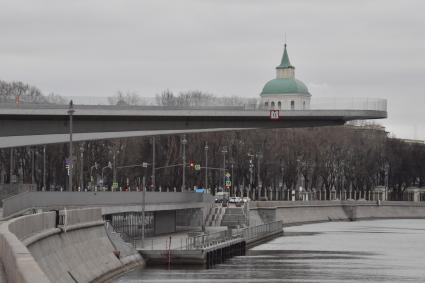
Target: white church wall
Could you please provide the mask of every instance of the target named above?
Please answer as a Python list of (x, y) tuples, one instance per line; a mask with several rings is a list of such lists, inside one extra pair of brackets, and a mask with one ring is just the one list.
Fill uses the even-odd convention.
[[(278, 95), (264, 97), (261, 99), (262, 103), (261, 104), (263, 108), (268, 109), (272, 109), (293, 110), (304, 110), (310, 108), (310, 96), (306, 95), (294, 94), (293, 95), (289, 94), (276, 94)], [(290, 105), (293, 101), (293, 107)], [(280, 106), (279, 104), (280, 101)]]

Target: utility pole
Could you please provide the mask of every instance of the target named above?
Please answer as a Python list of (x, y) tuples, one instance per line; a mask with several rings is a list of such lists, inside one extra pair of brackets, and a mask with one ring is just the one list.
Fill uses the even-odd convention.
[(80, 146), (80, 185), (81, 191), (84, 191), (84, 159), (84, 147), (82, 146)]
[(254, 155), (248, 153), (248, 157), (250, 158), (249, 163), (250, 178), (249, 187), (249, 193), (253, 193), (251, 191), (252, 187), (253, 171), (253, 167), (254, 167), (253, 163), (253, 159)]
[(35, 173), (34, 175), (35, 167), (34, 169), (35, 165), (35, 158), (34, 153), (35, 155), (34, 148), (30, 148), (31, 154), (31, 183), (34, 184), (35, 182)]
[(143, 171), (142, 186), (143, 190), (142, 195), (143, 199), (142, 200), (142, 248), (144, 247), (145, 231), (145, 216), (146, 198), (146, 177), (145, 177), (148, 164), (147, 163), (143, 163)]
[(263, 156), (262, 157), (262, 152), (261, 154), (260, 152), (256, 154), (257, 160), (257, 178), (258, 186), (261, 190), (262, 184), (260, 177), (260, 160)]
[(185, 133), (183, 134), (181, 142), (182, 142), (183, 150), (183, 154), (182, 175), (182, 192), (184, 191), (186, 186), (185, 182), (186, 182), (185, 178), (186, 160), (186, 155), (185, 146), (187, 142)]
[(205, 144), (205, 148), (204, 146), (205, 154), (205, 188), (207, 191), (208, 187), (208, 145), (206, 141)]
[[(231, 187), (230, 191), (232, 191), (232, 187), (233, 189), (235, 185), (234, 167), (234, 163), (232, 160), (231, 167)], [(236, 196), (236, 192), (234, 192), (235, 197)]]
[(116, 154), (119, 153), (119, 150), (114, 150), (113, 153), (113, 186), (116, 182), (117, 177), (117, 173), (116, 168), (117, 170), (116, 161)]
[(12, 183), (12, 181), (14, 173), (14, 148), (10, 148), (10, 170), (9, 183)]
[(46, 190), (46, 145), (44, 145), (43, 148), (43, 191)]
[(152, 181), (152, 186), (154, 192), (155, 190), (156, 185), (155, 174), (155, 161), (156, 157), (155, 156), (156, 152), (155, 147), (155, 136), (153, 136), (152, 139), (152, 155), (153, 153), (152, 160), (152, 177), (151, 175)]
[(222, 150), (223, 156), (223, 190), (224, 192), (226, 177), (226, 159), (225, 157), (227, 152), (228, 152), (227, 150), (227, 146), (224, 146)]
[(146, 188), (145, 184), (146, 180), (145, 181), (145, 176), (143, 176), (142, 181), (142, 186), (143, 190), (142, 195), (143, 198), (142, 203), (142, 248), (144, 248), (145, 229), (145, 215), (146, 197)]
[(71, 100), (69, 104), (69, 108), (68, 112), (69, 118), (69, 159), (69, 176), (68, 181), (69, 179), (68, 191), (72, 191), (72, 189), (73, 183), (72, 185), (73, 177), (73, 142), (72, 138), (73, 130), (73, 115), (75, 111), (73, 107), (73, 101)]

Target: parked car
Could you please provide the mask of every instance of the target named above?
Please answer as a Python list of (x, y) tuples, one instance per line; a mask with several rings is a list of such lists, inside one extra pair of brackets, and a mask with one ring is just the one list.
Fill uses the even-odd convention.
[(216, 198), (215, 201), (215, 203), (222, 203), (224, 199), (225, 198)]
[(234, 203), (236, 204), (242, 202), (242, 199), (239, 197), (230, 197), (229, 202), (230, 203)]

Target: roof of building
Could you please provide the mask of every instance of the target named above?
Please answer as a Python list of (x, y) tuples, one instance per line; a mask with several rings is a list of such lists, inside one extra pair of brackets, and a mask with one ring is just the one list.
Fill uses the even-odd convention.
[(284, 52), (281, 60), (281, 64), (275, 68), (279, 69), (290, 68), (296, 68), (290, 64), (288, 53), (286, 47), (286, 43), (284, 46)]
[[(275, 79), (268, 81), (265, 85), (260, 95), (264, 97), (264, 96), (280, 94), (284, 95), (289, 94), (299, 94), (310, 95), (307, 87), (304, 83), (299, 80), (295, 79), (293, 71), (292, 72), (292, 76), (284, 77), (280, 77), (280, 76)], [(284, 51), (280, 65), (275, 68), (277, 69), (295, 69), (295, 67), (291, 65), (288, 54), (286, 44), (284, 46)]]
[(285, 78), (279, 78), (268, 81), (265, 85), (261, 93), (261, 96), (264, 96), (278, 94), (305, 94), (309, 95), (308, 89), (306, 85), (302, 82), (294, 78), (295, 79)]

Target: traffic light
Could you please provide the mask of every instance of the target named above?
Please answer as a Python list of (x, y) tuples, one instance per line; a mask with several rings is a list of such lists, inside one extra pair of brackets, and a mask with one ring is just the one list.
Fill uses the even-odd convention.
[(189, 165), (191, 169), (194, 169), (195, 163), (196, 162), (190, 161)]

